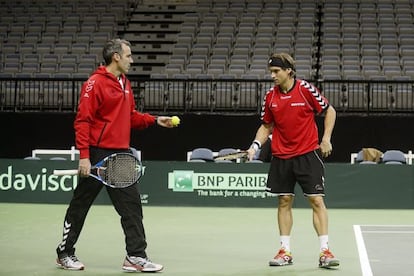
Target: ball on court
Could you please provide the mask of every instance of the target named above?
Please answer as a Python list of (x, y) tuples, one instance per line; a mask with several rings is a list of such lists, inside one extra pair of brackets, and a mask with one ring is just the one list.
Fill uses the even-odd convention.
[(172, 116), (171, 121), (172, 125), (174, 126), (178, 126), (180, 123), (180, 118), (177, 116)]

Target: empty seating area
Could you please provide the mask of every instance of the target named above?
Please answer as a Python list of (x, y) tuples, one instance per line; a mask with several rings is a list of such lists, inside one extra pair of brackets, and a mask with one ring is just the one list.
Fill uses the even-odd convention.
[(391, 1), (372, 0), (364, 1), (345, 1), (327, 2), (323, 4), (321, 21), (321, 47), (320, 74), (322, 78), (327, 79), (404, 80), (414, 79), (413, 57), (414, 59), (413, 5), (412, 1), (405, 0)]
[(71, 1), (43, 0), (20, 1), (3, 0), (0, 15), (0, 42), (1, 60), (0, 73), (5, 76), (32, 77), (36, 76), (47, 77), (58, 73), (62, 76), (87, 76), (101, 61), (101, 47), (107, 39), (118, 36), (132, 40), (135, 63), (130, 73), (147, 77), (154, 73), (161, 73), (171, 78), (184, 74), (190, 78), (208, 74), (215, 79), (223, 76), (237, 78), (251, 75), (259, 79), (269, 78), (266, 63), (270, 53), (283, 51), (292, 54), (297, 61), (297, 76), (311, 80), (361, 79), (410, 80), (414, 78), (414, 62), (413, 3), (409, 0), (358, 0), (324, 1), (302, 0), (287, 1), (277, 0), (244, 0), (240, 1), (220, 0), (156, 1), (117, 1), (113, 0)]
[[(253, 1), (207, 0), (198, 0), (194, 11), (185, 13), (171, 21), (175, 28), (169, 26), (168, 30), (176, 34), (175, 42), (163, 49), (168, 55), (163, 57), (165, 65), (155, 73), (162, 73), (171, 78), (177, 75), (181, 78), (184, 73), (189, 78), (194, 78), (200, 75), (208, 75), (214, 78), (224, 76), (228, 78), (238, 78), (251, 75), (259, 79), (268, 78), (266, 62), (271, 53), (283, 51), (292, 54), (297, 61), (297, 75), (302, 78), (313, 80), (336, 80), (340, 79), (367, 80), (411, 80), (413, 76), (413, 50), (412, 46), (413, 4), (410, 0), (397, 0), (393, 1), (377, 0), (360, 1), (356, 0), (344, 0), (335, 2), (303, 0), (290, 1), (258, 0)], [(182, 21), (178, 31), (175, 24)], [(152, 7), (153, 10), (159, 12), (160, 7)], [(180, 9), (178, 4), (174, 16)], [(171, 35), (168, 40), (173, 40)]]
[(382, 152), (374, 148), (364, 148), (356, 153), (351, 153), (351, 164), (360, 164), (364, 165), (369, 164), (369, 165), (376, 164), (401, 165), (405, 164), (412, 165), (414, 157), (412, 150), (410, 150), (406, 153), (398, 149), (389, 149)]
[[(102, 47), (107, 40), (116, 36), (130, 40), (134, 62), (129, 73), (137, 95), (137, 105), (144, 109), (204, 112), (239, 111), (258, 112), (265, 88), (272, 84), (267, 68), (268, 56), (275, 52), (288, 52), (296, 59), (297, 76), (317, 83), (326, 97), (339, 111), (414, 111), (414, 105), (414, 11), (413, 0), (348, 0), (330, 1), (298, 0), (287, 1), (277, 0), (129, 0), (125, 1), (105, 0), (80, 1), (36, 0), (21, 1), (0, 0), (2, 8), (0, 12), (0, 96), (1, 110), (19, 110), (40, 105), (45, 108), (74, 110), (79, 85), (102, 61)], [(61, 79), (61, 83), (55, 82), (50, 78)], [(59, 92), (58, 97), (53, 96), (57, 88)], [(15, 76), (20, 80), (8, 81)]]
[(0, 48), (2, 65), (0, 71), (2, 75), (21, 77), (54, 77), (57, 72), (62, 77), (84, 77), (90, 74), (95, 67), (101, 62), (101, 54), (103, 43), (117, 34), (118, 24), (129, 7), (128, 1), (119, 2), (110, 0), (106, 1), (93, 0), (89, 1), (52, 1), (48, 0), (26, 1), (1, 1), (0, 22)]
[(238, 78), (247, 75), (253, 75), (260, 79), (267, 78), (267, 61), (271, 53), (275, 51), (282, 51), (292, 53), (298, 61), (298, 75), (307, 79), (312, 78), (314, 59), (314, 54), (317, 49), (315, 44), (316, 34), (315, 23), (319, 20), (316, 18), (317, 4), (313, 1), (298, 1), (286, 3), (282, 1), (215, 1), (199, 0), (196, 13), (188, 13), (182, 19), (181, 31), (177, 36), (177, 41), (174, 45), (170, 59), (165, 69), (165, 73), (172, 78), (176, 74), (187, 74), (191, 77), (195, 77), (200, 74), (206, 74), (216, 77), (228, 75)]
[(410, 80), (414, 77), (413, 58), (413, 3), (408, 0), (390, 1), (372, 0), (364, 1), (346, 0), (333, 2), (327, 1), (320, 2), (307, 0), (287, 1), (208, 1), (199, 0), (198, 5), (198, 12), (184, 17), (182, 27), (165, 72), (170, 76), (184, 73), (194, 77), (198, 74), (210, 74), (214, 77), (227, 74), (239, 77), (249, 74), (262, 78), (267, 77), (266, 62), (271, 53), (283, 51), (292, 54), (297, 62), (297, 75), (302, 78), (334, 80), (338, 79), (391, 80)]

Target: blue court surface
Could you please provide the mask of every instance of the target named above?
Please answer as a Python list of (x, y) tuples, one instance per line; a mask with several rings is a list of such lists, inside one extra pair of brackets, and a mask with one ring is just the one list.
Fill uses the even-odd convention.
[(362, 276), (381, 275), (413, 275), (414, 267), (414, 263), (411, 252), (414, 245), (414, 225), (354, 225), (354, 230), (360, 257)]

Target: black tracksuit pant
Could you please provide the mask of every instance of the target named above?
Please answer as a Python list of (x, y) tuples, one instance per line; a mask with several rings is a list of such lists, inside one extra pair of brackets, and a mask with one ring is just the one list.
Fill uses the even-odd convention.
[[(75, 254), (75, 244), (78, 239), (85, 221), (88, 212), (95, 199), (103, 187), (105, 187), (114, 207), (121, 218), (121, 224), (125, 235), (126, 249), (128, 255), (131, 256), (147, 257), (145, 251), (147, 246), (144, 229), (142, 207), (137, 184), (124, 188), (113, 188), (106, 186), (92, 177), (86, 178), (79, 178), (78, 186), (75, 188), (73, 196), (65, 215), (62, 241), (56, 249), (58, 256), (71, 255)], [(106, 156), (116, 152), (130, 152), (127, 150), (112, 150), (96, 148), (90, 148), (90, 155), (91, 163), (95, 164)]]

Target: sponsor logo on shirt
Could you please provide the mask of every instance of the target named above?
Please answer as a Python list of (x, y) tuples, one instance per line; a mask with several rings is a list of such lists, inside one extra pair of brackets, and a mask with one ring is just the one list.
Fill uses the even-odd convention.
[(301, 102), (303, 103), (291, 103), (291, 106), (305, 106), (305, 103)]
[(95, 81), (96, 80), (88, 80), (87, 87), (86, 85), (84, 96), (85, 98), (89, 98), (89, 93), (93, 88)]

